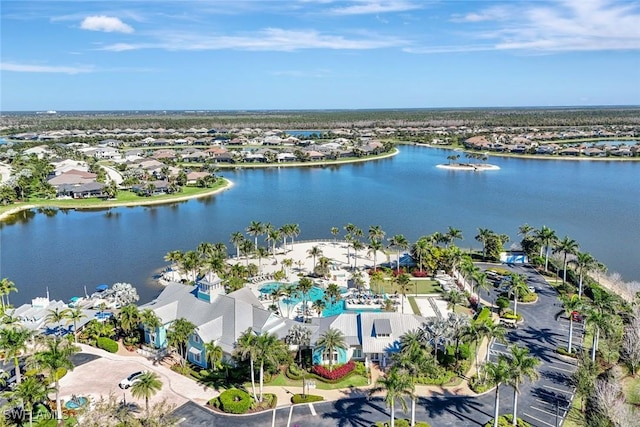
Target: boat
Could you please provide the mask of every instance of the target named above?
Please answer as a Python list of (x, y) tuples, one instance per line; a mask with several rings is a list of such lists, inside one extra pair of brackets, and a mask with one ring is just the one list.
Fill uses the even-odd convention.
[(71, 297), (67, 305), (69, 306), (67, 307), (74, 308), (79, 307), (85, 302), (85, 298), (83, 297), (73, 296), (75, 297)]

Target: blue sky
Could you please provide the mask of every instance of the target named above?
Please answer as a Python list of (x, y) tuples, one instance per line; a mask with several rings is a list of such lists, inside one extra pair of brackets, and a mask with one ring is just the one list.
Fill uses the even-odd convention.
[(158, 110), (317, 109), (631, 105), (640, 105), (640, 1), (586, 0), (543, 1), (373, 0), (342, 1), (324, 0), (136, 1), (1, 1), (0, 110)]

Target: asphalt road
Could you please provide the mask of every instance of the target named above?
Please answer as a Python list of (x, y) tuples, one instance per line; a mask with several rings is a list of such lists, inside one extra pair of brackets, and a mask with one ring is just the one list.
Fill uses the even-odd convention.
[[(542, 362), (538, 370), (540, 378), (537, 382), (522, 384), (518, 407), (518, 416), (534, 426), (553, 427), (561, 425), (574, 392), (570, 382), (571, 375), (575, 370), (575, 361), (558, 355), (555, 348), (567, 345), (569, 323), (557, 298), (557, 294), (535, 270), (526, 267), (500, 266), (527, 276), (527, 283), (536, 287), (539, 298), (537, 302), (530, 304), (518, 304), (518, 312), (524, 315), (524, 323), (514, 330), (510, 330), (507, 337), (510, 343), (528, 347), (531, 354), (540, 358)], [(212, 412), (190, 401), (175, 410), (174, 414), (183, 420), (180, 425), (184, 427), (209, 426), (242, 427), (247, 426), (281, 426), (294, 427), (321, 426), (370, 427), (375, 421), (387, 421), (390, 413), (381, 399), (367, 399), (360, 395), (336, 401), (283, 407), (276, 410), (250, 416), (227, 416)], [(461, 397), (444, 394), (418, 400), (416, 419), (428, 421), (432, 426), (482, 426), (493, 417), (495, 393), (491, 392), (477, 397)], [(513, 406), (513, 388), (503, 386), (500, 390), (500, 413), (511, 413)], [(501, 343), (493, 343), (490, 349), (490, 359), (495, 360), (500, 353), (508, 352), (507, 346)], [(579, 345), (581, 341), (582, 329), (580, 324), (574, 323), (574, 344)], [(488, 293), (483, 293), (483, 298), (493, 302), (499, 293), (493, 289)], [(409, 411), (404, 414), (397, 404), (396, 417), (410, 418)], [(479, 267), (487, 268), (492, 265), (486, 264)]]

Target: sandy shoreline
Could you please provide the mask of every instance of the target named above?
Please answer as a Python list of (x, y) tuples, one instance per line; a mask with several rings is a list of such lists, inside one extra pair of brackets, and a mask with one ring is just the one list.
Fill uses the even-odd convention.
[(169, 204), (200, 198), (207, 197), (229, 189), (233, 187), (233, 182), (226, 178), (222, 178), (227, 182), (223, 187), (202, 193), (191, 195), (172, 198), (153, 200), (145, 200), (133, 202), (114, 202), (107, 201), (103, 203), (77, 206), (57, 206), (54, 204), (41, 205), (33, 204), (27, 204), (15, 207), (0, 214), (0, 222), (21, 211), (41, 207), (51, 207), (65, 209), (85, 210), (86, 209), (98, 209), (118, 207), (130, 207)]

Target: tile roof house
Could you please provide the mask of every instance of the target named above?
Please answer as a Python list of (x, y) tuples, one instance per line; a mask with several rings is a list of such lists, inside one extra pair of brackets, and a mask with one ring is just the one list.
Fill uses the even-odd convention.
[(171, 282), (155, 300), (140, 307), (140, 309), (151, 309), (161, 320), (162, 326), (151, 332), (145, 332), (145, 341), (151, 343), (160, 348), (167, 347), (166, 333), (172, 323), (179, 318), (184, 318), (195, 325), (196, 329), (190, 338), (186, 349), (187, 359), (191, 362), (203, 367), (207, 366), (204, 344), (213, 341), (222, 348), (226, 359), (230, 358), (234, 351), (237, 338), (246, 330), (251, 329), (257, 334), (272, 333), (282, 339), (296, 322), (283, 318), (266, 309), (250, 289), (244, 288), (228, 294), (224, 293), (220, 278), (210, 282), (200, 282), (194, 286)]

